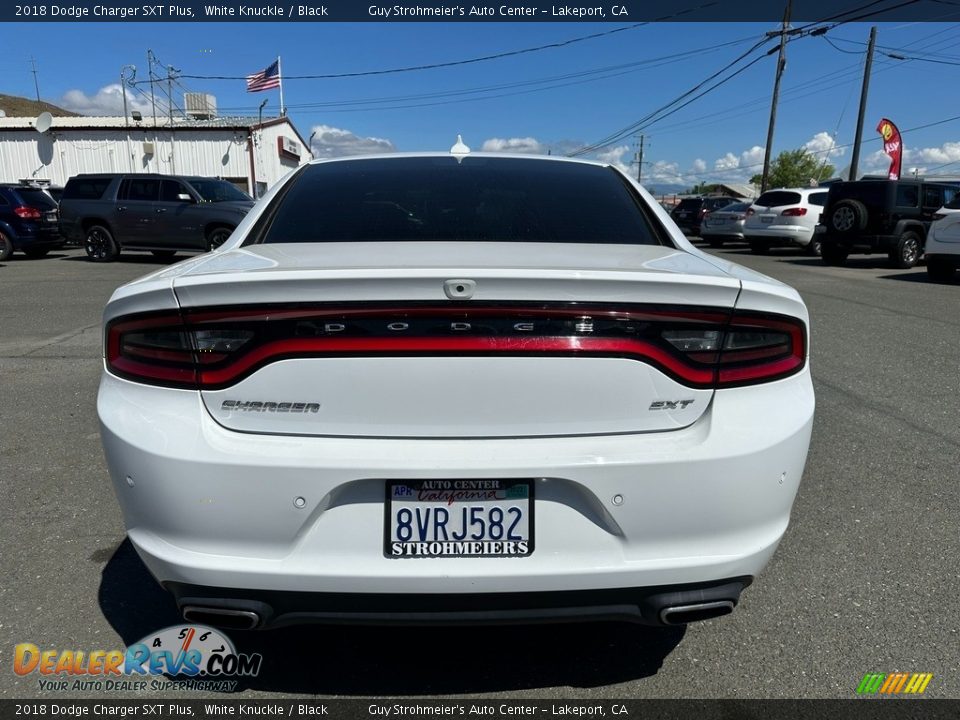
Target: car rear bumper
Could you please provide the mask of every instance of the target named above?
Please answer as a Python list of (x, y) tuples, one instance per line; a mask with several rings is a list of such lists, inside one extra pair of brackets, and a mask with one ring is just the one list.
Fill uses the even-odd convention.
[(743, 232), (746, 240), (757, 240), (766, 241), (772, 244), (778, 243), (804, 245), (809, 244), (814, 234), (814, 228), (795, 225), (771, 225), (762, 227), (751, 226), (745, 227)]
[[(150, 571), (162, 583), (256, 591), (367, 594), (485, 594), (582, 591), (659, 587), (755, 576), (769, 560), (786, 528), (806, 458), (815, 404), (808, 366), (797, 375), (765, 385), (717, 391), (709, 409), (692, 426), (671, 432), (525, 439), (414, 440), (271, 436), (229, 431), (213, 421), (196, 392), (146, 387), (103, 373), (97, 406), (107, 463), (131, 541)], [(384, 485), (386, 479), (534, 478), (535, 551), (523, 558), (389, 558), (384, 556)]]

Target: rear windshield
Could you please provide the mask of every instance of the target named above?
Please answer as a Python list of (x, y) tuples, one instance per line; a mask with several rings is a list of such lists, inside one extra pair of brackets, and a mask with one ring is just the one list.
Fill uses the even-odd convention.
[(750, 203), (732, 203), (722, 208), (721, 212), (744, 212), (750, 207)]
[(764, 207), (775, 207), (799, 204), (802, 199), (800, 194), (796, 192), (784, 191), (773, 191), (762, 194), (756, 201), (755, 204)]
[(688, 198), (680, 201), (680, 203), (675, 208), (679, 210), (692, 210), (699, 209), (703, 202), (703, 200), (699, 198)]
[(828, 191), (823, 191), (825, 192), (811, 193), (808, 198), (808, 203), (814, 205), (821, 206), (825, 206), (828, 195)]
[(63, 199), (100, 199), (111, 182), (111, 178), (74, 178), (68, 181), (63, 193)]
[(960, 193), (957, 193), (950, 202), (946, 203), (944, 207), (951, 209), (960, 209)]
[(466, 157), (460, 163), (453, 156), (335, 161), (306, 167), (283, 195), (260, 242), (269, 243), (379, 241), (489, 241), (660, 244), (636, 197), (618, 172), (606, 167), (558, 161), (504, 158)]
[(42, 189), (36, 188), (19, 188), (17, 192), (26, 205), (40, 209), (56, 209), (57, 205), (55, 201), (46, 194)]

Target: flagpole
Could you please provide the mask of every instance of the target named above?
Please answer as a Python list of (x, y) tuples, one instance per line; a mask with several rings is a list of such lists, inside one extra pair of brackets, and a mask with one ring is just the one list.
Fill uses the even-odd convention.
[(286, 110), (283, 95), (282, 68), (280, 55), (277, 57), (278, 73), (279, 82), (280, 102), (280, 112), (281, 116), (286, 116)]

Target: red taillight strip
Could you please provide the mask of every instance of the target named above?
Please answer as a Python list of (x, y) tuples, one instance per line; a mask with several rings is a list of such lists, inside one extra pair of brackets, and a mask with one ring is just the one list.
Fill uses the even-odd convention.
[(130, 377), (137, 380), (159, 380), (174, 384), (190, 386), (196, 390), (196, 370), (192, 367), (173, 367), (148, 363), (143, 363), (124, 356), (118, 356), (108, 361), (110, 368), (117, 374)]
[(226, 367), (219, 369), (202, 369), (199, 374), (201, 385), (205, 387), (229, 385), (258, 367), (276, 360), (300, 357), (358, 355), (483, 354), (539, 355), (550, 354), (568, 354), (609, 355), (650, 361), (690, 385), (712, 386), (715, 375), (713, 368), (696, 368), (654, 345), (640, 340), (624, 338), (564, 337), (542, 337), (408, 337), (346, 338), (311, 338), (274, 341), (251, 350)]

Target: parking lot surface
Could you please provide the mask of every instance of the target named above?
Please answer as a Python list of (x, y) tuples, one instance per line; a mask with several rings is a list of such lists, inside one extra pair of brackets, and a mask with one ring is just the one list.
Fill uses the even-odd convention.
[[(240, 652), (263, 654), (263, 671), (240, 684), (239, 697), (256, 698), (281, 694), (359, 696), (482, 694), (518, 698), (851, 698), (865, 672), (933, 672), (926, 696), (960, 699), (960, 604), (958, 508), (960, 500), (960, 283), (930, 284), (922, 267), (892, 271), (883, 256), (854, 257), (845, 268), (831, 268), (789, 249), (755, 257), (739, 245), (714, 252), (796, 286), (809, 306), (812, 322), (812, 368), (818, 406), (810, 455), (789, 529), (774, 559), (731, 616), (681, 629), (657, 630), (612, 624), (477, 628), (304, 627), (257, 633), (229, 632)], [(9, 666), (15, 644), (29, 642), (43, 649), (118, 650), (178, 620), (172, 599), (154, 583), (127, 542), (102, 456), (94, 405), (101, 362), (100, 312), (115, 286), (168, 263), (149, 256), (128, 255), (111, 264), (90, 264), (79, 250), (69, 249), (32, 262), (16, 255), (0, 266), (0, 549), (0, 698), (59, 697), (38, 687), (36, 674), (18, 678)], [(178, 690), (176, 697), (204, 697)], [(74, 691), (67, 697), (98, 697)]]

